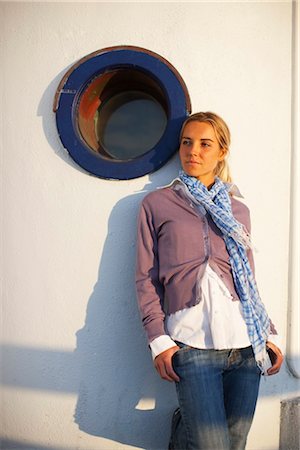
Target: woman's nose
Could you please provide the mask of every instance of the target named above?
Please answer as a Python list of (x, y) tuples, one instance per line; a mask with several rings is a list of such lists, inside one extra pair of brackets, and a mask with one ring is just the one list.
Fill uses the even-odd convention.
[(201, 149), (200, 148), (198, 144), (196, 143), (195, 143), (189, 147), (189, 152), (191, 155), (195, 155), (199, 154)]

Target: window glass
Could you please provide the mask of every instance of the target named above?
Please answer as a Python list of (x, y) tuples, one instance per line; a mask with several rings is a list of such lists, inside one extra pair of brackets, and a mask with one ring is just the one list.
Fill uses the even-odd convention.
[(99, 107), (96, 122), (97, 141), (101, 143), (104, 150), (110, 157), (122, 160), (133, 158), (142, 155), (154, 147), (163, 135), (167, 122), (167, 118), (166, 113), (160, 104), (151, 96), (138, 91), (126, 91), (128, 92), (118, 94)]
[(159, 85), (150, 77), (137, 70), (127, 69), (119, 69), (100, 75), (90, 83), (81, 96), (78, 111), (78, 122), (81, 135), (90, 148), (108, 158), (120, 160), (128, 160), (144, 154), (155, 146), (164, 133), (167, 123), (167, 103), (163, 92)]

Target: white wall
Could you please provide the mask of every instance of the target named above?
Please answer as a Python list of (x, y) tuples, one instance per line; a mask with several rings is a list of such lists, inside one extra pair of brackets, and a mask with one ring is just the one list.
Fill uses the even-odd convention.
[[(290, 2), (232, 3), (1, 3), (2, 70), (3, 86), (2, 92), (3, 198), (3, 360), (3, 449), (110, 450), (136, 448), (151, 450), (166, 449), (170, 416), (176, 404), (174, 386), (160, 380), (154, 371), (138, 315), (134, 287), (135, 220), (139, 202), (145, 193), (172, 180), (178, 169), (177, 156), (155, 174), (131, 181), (107, 181), (88, 175), (74, 163), (62, 147), (56, 132), (52, 103), (56, 87), (67, 68), (84, 55), (107, 46), (125, 44), (145, 47), (164, 56), (178, 69), (187, 84), (194, 110), (212, 110), (223, 116), (230, 126), (233, 136), (231, 163), (235, 179), (252, 211), (253, 234), (258, 252), (256, 256), (257, 277), (263, 299), (285, 342), (287, 306), (291, 133), (291, 60), (292, 6)], [(284, 366), (280, 375), (262, 381), (256, 417), (249, 437), (248, 450), (274, 450), (278, 448), (280, 400), (296, 396), (297, 383)]]

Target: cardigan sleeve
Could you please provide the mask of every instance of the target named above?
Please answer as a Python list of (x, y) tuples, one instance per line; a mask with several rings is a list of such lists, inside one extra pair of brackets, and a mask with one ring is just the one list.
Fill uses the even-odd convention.
[(164, 289), (159, 280), (159, 264), (158, 251), (157, 234), (153, 222), (153, 216), (151, 210), (144, 200), (141, 205), (138, 217), (137, 232), (137, 246), (136, 269), (136, 290), (139, 309), (142, 321), (149, 343), (156, 338), (166, 334), (164, 324), (165, 315), (163, 309)]

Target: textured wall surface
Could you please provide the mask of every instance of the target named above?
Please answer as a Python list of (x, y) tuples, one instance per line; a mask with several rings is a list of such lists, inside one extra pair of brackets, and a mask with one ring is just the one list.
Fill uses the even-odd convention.
[[(1, 123), (3, 174), (2, 222), (3, 240), (3, 371), (2, 375), (3, 407), (3, 449), (54, 450), (111, 450), (137, 448), (152, 450), (166, 449), (171, 414), (176, 404), (174, 386), (160, 380), (154, 371), (137, 311), (134, 286), (135, 224), (139, 202), (146, 193), (170, 181), (177, 173), (179, 165), (176, 156), (158, 172), (132, 181), (105, 181), (89, 175), (72, 161), (62, 146), (57, 135), (52, 105), (56, 86), (69, 66), (88, 53), (107, 46), (125, 44), (146, 47), (168, 59), (180, 72), (188, 87), (194, 111), (213, 110), (223, 116), (230, 126), (233, 136), (231, 164), (234, 177), (252, 211), (252, 225), (255, 244), (257, 278), (262, 297), (281, 335), (285, 347), (288, 281), (289, 207), (291, 133), (291, 2), (168, 3), (1, 3), (2, 71)], [(279, 444), (280, 400), (296, 396), (297, 380), (284, 367), (279, 375), (262, 381), (256, 416), (248, 441), (248, 450), (276, 450)]]
[(288, 400), (283, 400), (281, 403), (281, 411), (280, 420), (281, 424), (280, 431), (281, 429), (280, 438), (280, 450), (293, 450), (299, 448), (300, 440), (300, 431), (299, 427), (300, 419), (300, 397), (296, 397)]

